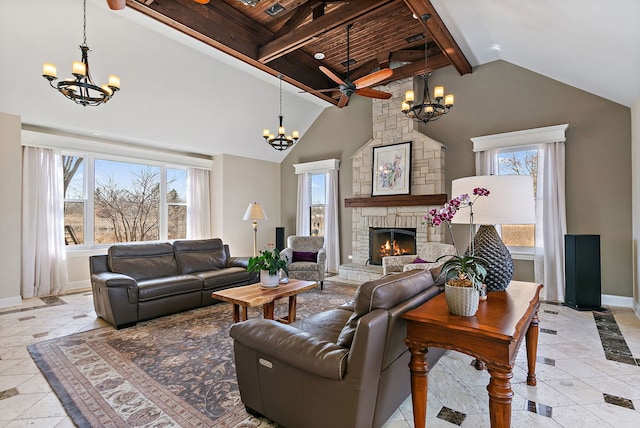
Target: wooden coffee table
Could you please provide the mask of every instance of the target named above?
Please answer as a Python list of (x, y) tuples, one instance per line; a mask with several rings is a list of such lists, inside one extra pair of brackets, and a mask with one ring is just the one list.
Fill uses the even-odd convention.
[(426, 357), (427, 350), (430, 346), (454, 350), (474, 356), (485, 363), (491, 378), (488, 387), (490, 418), (491, 428), (509, 428), (511, 424), (511, 403), (513, 394), (510, 382), (517, 352), (524, 337), (526, 342), (528, 368), (527, 385), (536, 386), (535, 368), (538, 336), (538, 317), (540, 284), (512, 281), (505, 291), (489, 292), (487, 301), (481, 302), (476, 316), (468, 317), (455, 316), (449, 313), (444, 292), (403, 315), (407, 322), (407, 334), (406, 343), (411, 353), (410, 369), (414, 422), (416, 428), (425, 428), (427, 401), (427, 377), (428, 367)]
[[(276, 288), (262, 288), (260, 283), (213, 292), (211, 297), (233, 304), (233, 323), (237, 322), (247, 320), (247, 308), (263, 306), (263, 315), (265, 319), (274, 319), (274, 313), (275, 301), (282, 298), (289, 297), (288, 316), (276, 320), (287, 324), (295, 321), (296, 313), (297, 294), (315, 288), (318, 284), (313, 281), (305, 281), (292, 279), (286, 284), (281, 284)], [(242, 314), (239, 312), (242, 307)]]

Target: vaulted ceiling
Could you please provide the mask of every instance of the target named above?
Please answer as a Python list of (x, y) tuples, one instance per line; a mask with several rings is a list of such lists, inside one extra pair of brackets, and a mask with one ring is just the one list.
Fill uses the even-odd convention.
[[(383, 68), (393, 68), (393, 74), (384, 83), (424, 73), (427, 66), (430, 71), (453, 64), (460, 74), (471, 73), (471, 66), (429, 1), (421, 0), (369, 0), (347, 1), (295, 0), (214, 0), (204, 4), (191, 0), (126, 0), (127, 5), (205, 43), (275, 76), (282, 74), (286, 81), (331, 103), (337, 104), (341, 94), (337, 89), (337, 84), (318, 68), (322, 65), (338, 77), (352, 81)], [(353, 24), (350, 30), (349, 56), (350, 62), (347, 69), (347, 24)], [(419, 18), (427, 14), (432, 17), (425, 21)], [(313, 57), (319, 53), (324, 54), (323, 60)], [(425, 41), (429, 57), (425, 62)]]

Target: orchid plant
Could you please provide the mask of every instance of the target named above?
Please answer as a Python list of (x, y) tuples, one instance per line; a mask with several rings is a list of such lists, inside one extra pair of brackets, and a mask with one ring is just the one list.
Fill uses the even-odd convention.
[[(424, 217), (430, 226), (439, 226), (444, 223), (446, 224), (453, 244), (456, 249), (456, 254), (451, 256), (445, 256), (438, 258), (451, 257), (442, 265), (442, 269), (445, 273), (447, 281), (451, 285), (464, 286), (472, 286), (478, 290), (482, 287), (482, 282), (487, 274), (488, 263), (485, 259), (474, 254), (473, 233), (474, 226), (473, 221), (473, 205), (478, 198), (484, 196), (489, 196), (490, 192), (487, 188), (473, 188), (473, 201), (468, 194), (463, 194), (456, 197), (444, 204), (443, 208), (439, 209), (435, 208), (429, 211), (428, 215)], [(451, 220), (460, 209), (468, 207), (470, 211), (469, 239), (470, 241), (468, 254), (461, 256), (452, 233)]]

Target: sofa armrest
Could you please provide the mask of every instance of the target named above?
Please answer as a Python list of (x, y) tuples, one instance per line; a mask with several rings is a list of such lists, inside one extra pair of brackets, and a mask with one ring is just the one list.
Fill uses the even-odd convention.
[(230, 330), (230, 336), (246, 347), (264, 355), (271, 357), (305, 372), (335, 380), (341, 380), (345, 374), (349, 350), (334, 343), (318, 339), (294, 327), (271, 320), (257, 318), (234, 324)]
[(412, 263), (416, 259), (417, 255), (401, 255), (399, 256), (388, 256), (382, 257), (383, 274), (385, 275), (391, 272), (402, 272), (404, 265)]
[(443, 263), (437, 262), (435, 263), (410, 263), (403, 266), (403, 271), (414, 270), (418, 269), (427, 270), (441, 265)]
[(246, 269), (248, 265), (249, 257), (229, 257), (227, 261), (227, 267), (239, 267), (244, 268)]
[(130, 287), (137, 286), (137, 281), (132, 277), (124, 274), (109, 272), (103, 272), (91, 275), (91, 279), (92, 283), (98, 284), (107, 287)]

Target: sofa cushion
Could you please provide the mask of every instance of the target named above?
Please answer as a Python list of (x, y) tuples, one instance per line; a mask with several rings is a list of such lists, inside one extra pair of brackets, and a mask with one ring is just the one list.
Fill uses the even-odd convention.
[(422, 270), (413, 270), (401, 273), (387, 275), (377, 280), (366, 282), (359, 286), (354, 301), (354, 311), (342, 329), (338, 338), (337, 344), (341, 346), (350, 348), (358, 321), (362, 316), (376, 309), (388, 309), (404, 301), (433, 286), (434, 282), (430, 272)]
[(109, 269), (113, 272), (129, 275), (138, 281), (146, 279), (178, 275), (178, 266), (174, 256), (173, 246), (169, 243), (153, 243), (151, 244), (122, 244), (109, 247), (108, 252), (108, 263)]
[(319, 269), (319, 265), (315, 262), (295, 262), (288, 265), (288, 269), (291, 271), (316, 271)]
[(205, 290), (215, 289), (229, 285), (238, 284), (244, 284), (255, 278), (255, 273), (247, 272), (245, 268), (236, 267), (232, 267), (230, 268), (194, 273), (193, 275), (197, 277), (203, 281)]
[(179, 275), (171, 277), (166, 277), (143, 280), (138, 282), (138, 297), (140, 302), (145, 301), (172, 296), (192, 292), (199, 292), (202, 288), (202, 281), (197, 277), (190, 275)]
[(346, 322), (353, 312), (346, 307), (342, 306), (337, 308), (319, 313), (306, 318), (295, 321), (292, 325), (301, 330), (308, 333), (312, 336), (325, 341), (336, 343), (339, 335)]
[(184, 240), (176, 241), (172, 244), (175, 250), (175, 256), (181, 273), (186, 274), (225, 268), (227, 264), (227, 256), (222, 239), (217, 239), (194, 240)]

